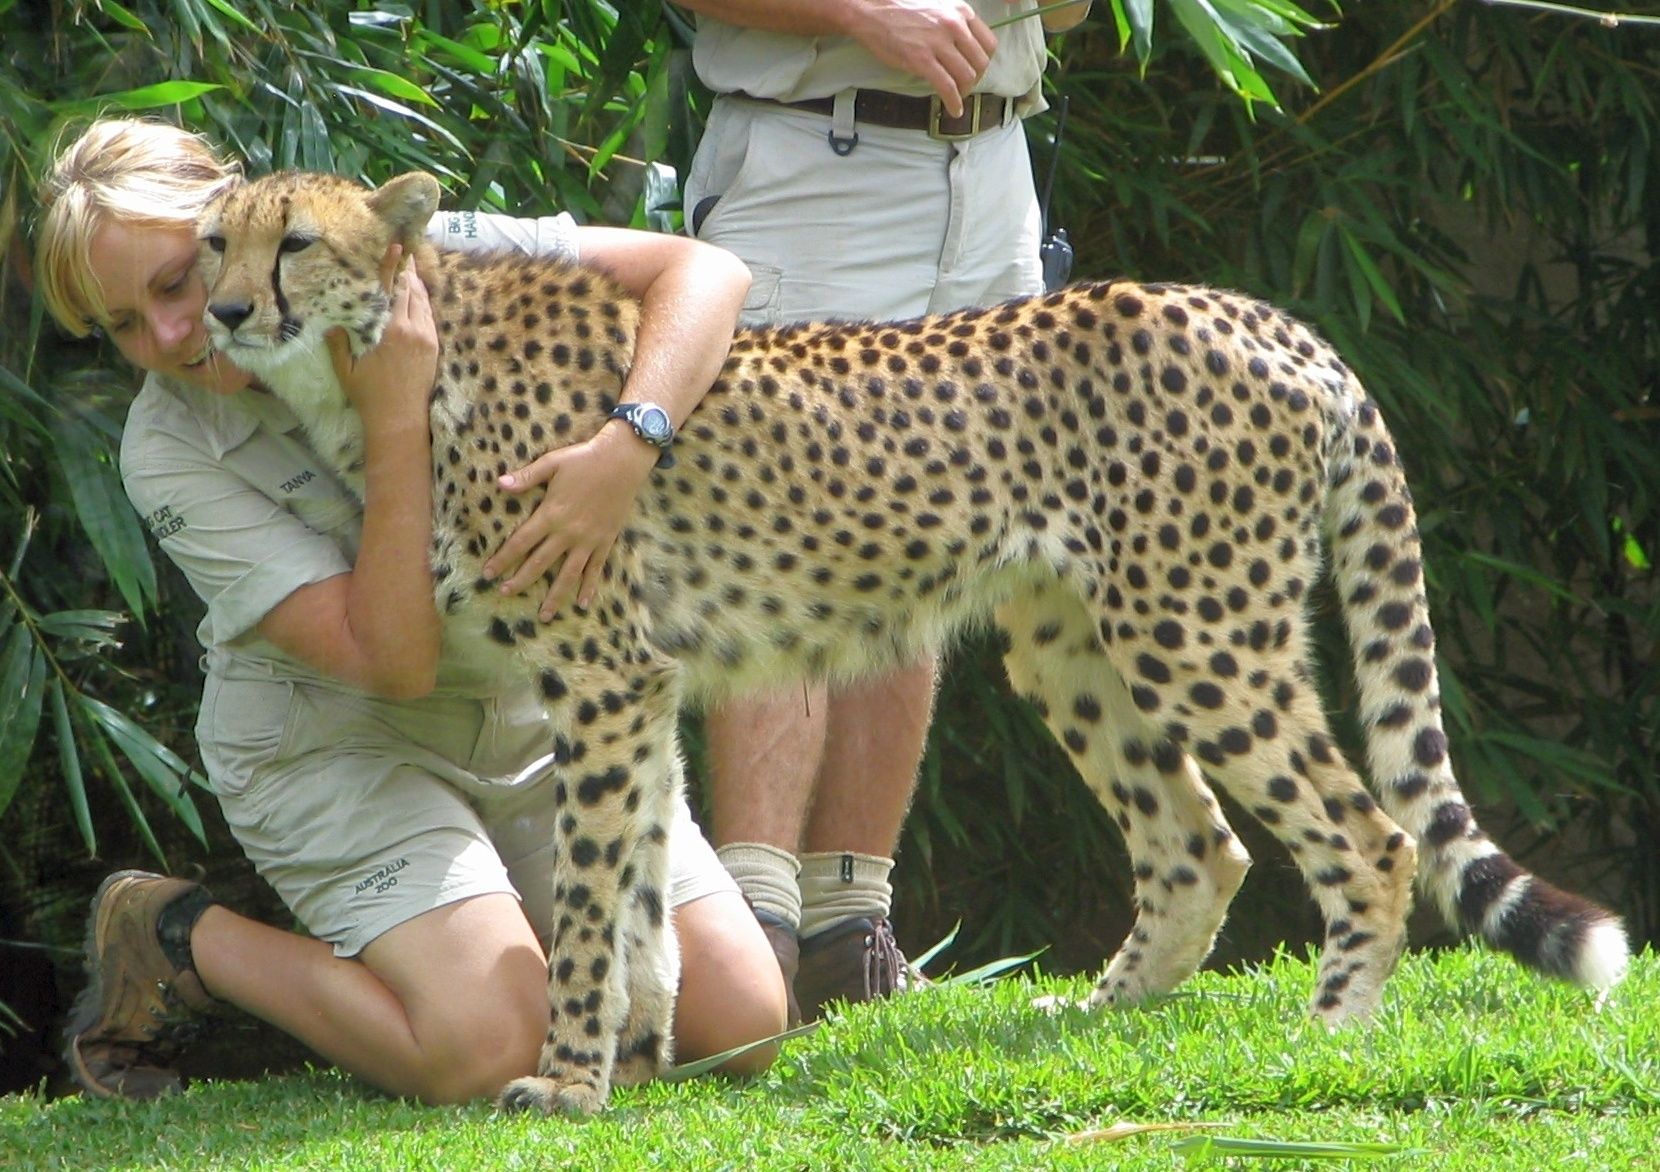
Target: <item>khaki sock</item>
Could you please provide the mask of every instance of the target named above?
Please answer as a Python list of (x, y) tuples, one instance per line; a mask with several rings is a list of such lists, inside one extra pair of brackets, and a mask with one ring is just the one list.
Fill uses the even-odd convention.
[(716, 849), (716, 856), (754, 907), (778, 918), (792, 927), (799, 926), (802, 915), (802, 895), (797, 879), (801, 865), (794, 854), (765, 843), (740, 842), (727, 844)]
[(888, 877), (894, 865), (893, 859), (850, 852), (811, 852), (802, 854), (800, 861), (799, 886), (802, 902), (800, 934), (804, 939), (844, 921), (859, 917), (890, 916), (893, 890)]

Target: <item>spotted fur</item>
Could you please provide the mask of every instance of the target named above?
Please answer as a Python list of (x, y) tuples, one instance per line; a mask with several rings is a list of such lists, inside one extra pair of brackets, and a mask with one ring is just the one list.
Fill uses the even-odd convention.
[[(740, 331), (721, 377), (681, 433), (676, 467), (654, 474), (609, 562), (596, 604), (540, 624), (531, 598), (501, 599), (479, 571), (525, 507), (494, 487), (497, 474), (601, 427), (627, 376), (637, 308), (596, 274), (551, 260), (435, 254), (416, 237), (437, 202), (432, 178), (407, 175), (372, 194), (336, 177), (286, 174), (233, 192), (207, 219), (210, 320), (220, 347), (291, 403), (345, 478), (361, 489), (361, 437), (329, 371), (321, 332), (338, 324), (367, 346), (385, 325), (375, 263), (393, 238), (415, 249), (437, 311), (443, 351), (432, 407), (436, 597), (455, 641), (536, 679), (553, 722), (564, 809), (550, 988), (554, 1017), (538, 1073), (505, 1091), (506, 1104), (582, 1112), (603, 1105), (611, 1081), (647, 1076), (668, 1058), (673, 968), (662, 908), (668, 797), (680, 783), (675, 717), (679, 704), (805, 675), (846, 680), (910, 660), (988, 615), (1008, 634), (1010, 679), (1038, 710), (1125, 834), (1135, 871), (1137, 920), (1096, 986), (1091, 1004), (1128, 1004), (1174, 988), (1204, 960), (1249, 862), (1209, 788), (1217, 782), (1283, 841), (1303, 871), (1328, 925), (1311, 1011), (1329, 1024), (1372, 1011), (1402, 947), (1414, 872), (1448, 920), (1541, 970), (1601, 989), (1621, 977), (1628, 947), (1617, 918), (1522, 871), (1479, 830), (1453, 776), (1442, 723), (1415, 518), (1397, 450), (1375, 406), (1343, 362), (1302, 324), (1251, 298), (1204, 288), (1111, 281), (917, 321)], [(1311, 677), (1307, 601), (1327, 550), (1355, 658), (1374, 797), (1335, 748)]]

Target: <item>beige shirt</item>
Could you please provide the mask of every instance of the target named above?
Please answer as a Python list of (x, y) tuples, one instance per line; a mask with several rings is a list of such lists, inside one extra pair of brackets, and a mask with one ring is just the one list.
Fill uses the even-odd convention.
[[(226, 397), (151, 374), (133, 401), (122, 436), (119, 462), (127, 495), (164, 552), (180, 569), (208, 608), (197, 630), (209, 672), (238, 672), (294, 678), (319, 678), (315, 670), (288, 657), (258, 634), (257, 626), (273, 608), (296, 589), (351, 570), (363, 521), (361, 505), (311, 451), (292, 412), (270, 394), (251, 389)], [(440, 247), (474, 250), (506, 249), (576, 259), (575, 223), (568, 215), (526, 219), (475, 213), (438, 212), (427, 234)], [(440, 666), (440, 685), (472, 692), (471, 684)]]
[[(700, 15), (693, 50), (693, 63), (700, 79), (718, 93), (741, 92), (778, 101), (795, 101), (829, 96), (849, 87), (925, 96), (934, 91), (921, 79), (886, 66), (849, 37), (807, 37), (739, 27)], [(1047, 55), (1040, 18), (1034, 15), (995, 30), (999, 46), (975, 91), (1019, 99), (1021, 115), (1043, 110), (1040, 86)], [(973, 7), (988, 24), (1036, 9), (1036, 0), (971, 0)]]

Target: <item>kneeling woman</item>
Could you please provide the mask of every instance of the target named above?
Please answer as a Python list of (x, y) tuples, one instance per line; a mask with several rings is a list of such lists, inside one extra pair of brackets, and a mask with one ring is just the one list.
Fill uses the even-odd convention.
[[(179, 1025), (232, 1004), (284, 1029), (326, 1058), (387, 1091), (439, 1104), (489, 1096), (533, 1070), (549, 1023), (543, 931), (553, 923), (553, 780), (537, 765), (550, 746), (543, 713), (529, 690), (467, 675), (442, 660), (426, 555), (430, 537), (430, 449), (426, 411), (439, 345), (421, 282), (386, 258), (395, 316), (383, 343), (354, 364), (339, 345), (335, 363), (365, 422), (367, 491), (361, 505), (322, 469), (287, 411), (206, 343), (194, 219), (239, 173), (197, 137), (159, 122), (97, 121), (61, 152), (44, 185), (36, 264), (48, 309), (71, 334), (102, 330), (146, 376), (124, 428), (120, 467), (130, 499), (203, 600), (206, 680), (197, 733), (210, 783), (242, 848), (310, 934), (309, 938), (239, 916), (192, 883), (135, 871), (109, 877), (94, 900), (88, 947), (91, 983), (76, 1005), (67, 1054), (74, 1077), (91, 1094), (145, 1099), (178, 1087)], [(430, 230), (447, 245), (522, 248), (565, 255), (606, 271), (642, 300), (641, 342), (622, 398), (660, 403), (678, 424), (707, 390), (725, 356), (749, 276), (729, 254), (684, 238), (542, 220), (441, 213)], [(671, 903), (683, 964), (675, 1026), (680, 1059), (713, 1054), (783, 1029), (785, 994), (774, 956), (741, 897), (684, 809), (671, 834)], [(516, 478), (517, 489), (547, 483), (547, 494), (495, 557), (506, 589), (560, 566), (544, 612), (586, 596), (659, 452), (615, 420), (590, 440), (548, 453)], [(739, 1072), (767, 1065), (765, 1048), (734, 1061)]]

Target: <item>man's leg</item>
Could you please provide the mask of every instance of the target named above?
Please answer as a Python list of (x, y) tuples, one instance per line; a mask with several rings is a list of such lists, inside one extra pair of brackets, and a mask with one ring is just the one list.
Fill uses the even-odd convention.
[(856, 1002), (886, 996), (907, 984), (907, 965), (893, 935), (891, 916), (893, 855), (913, 793), (932, 713), (936, 668), (932, 658), (830, 695), (825, 752), (806, 829), (800, 883), (803, 904), (799, 967), (795, 990), (803, 1017), (816, 1018), (825, 1002), (838, 999)]
[(892, 856), (912, 797), (932, 715), (936, 673), (935, 661), (930, 657), (888, 674), (860, 682), (830, 694), (821, 765), (802, 842), (808, 852), (852, 851), (877, 856)]
[(712, 840), (718, 857), (752, 907), (775, 956), (788, 998), (788, 1021), (792, 1026), (801, 1019), (793, 990), (798, 958), (798, 933), (802, 909), (797, 855), (824, 748), (827, 702), (822, 684), (775, 693), (736, 698), (709, 710), (705, 722)]

